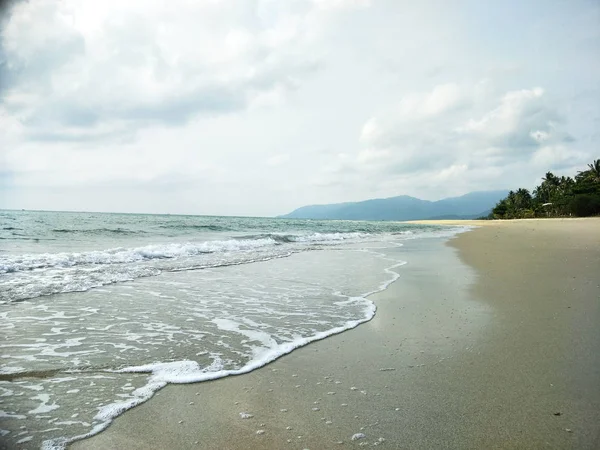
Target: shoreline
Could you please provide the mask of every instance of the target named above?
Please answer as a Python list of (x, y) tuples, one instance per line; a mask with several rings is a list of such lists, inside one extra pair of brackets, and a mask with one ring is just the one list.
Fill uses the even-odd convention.
[(458, 225), (475, 226), (510, 226), (510, 224), (529, 223), (536, 223), (540, 222), (549, 223), (554, 223), (577, 222), (581, 221), (596, 222), (600, 223), (600, 217), (555, 217), (541, 218), (508, 219), (492, 219), (488, 220), (474, 219), (428, 219), (405, 221), (401, 223), (411, 224), (434, 225), (441, 225), (454, 226)]
[[(123, 414), (105, 432), (73, 444), (69, 448), (336, 448), (364, 444), (411, 448), (593, 448), (599, 441), (600, 389), (593, 383), (600, 367), (597, 351), (600, 312), (593, 296), (598, 295), (597, 276), (600, 243), (594, 233), (600, 222), (590, 219), (577, 222), (576, 230), (565, 230), (565, 223), (549, 226), (530, 224), (479, 228), (454, 238), (444, 246), (437, 242), (414, 242), (408, 265), (399, 269), (401, 280), (371, 298), (379, 308), (375, 318), (360, 327), (298, 349), (263, 368), (245, 375), (190, 385), (167, 386), (149, 401)], [(553, 263), (557, 259), (568, 258), (567, 266)], [(513, 300), (526, 297), (534, 299), (524, 304)], [(253, 418), (241, 419), (240, 412), (252, 414)], [(366, 434), (364, 439), (351, 440), (358, 433)], [(563, 304), (566, 297), (574, 303), (568, 308)]]

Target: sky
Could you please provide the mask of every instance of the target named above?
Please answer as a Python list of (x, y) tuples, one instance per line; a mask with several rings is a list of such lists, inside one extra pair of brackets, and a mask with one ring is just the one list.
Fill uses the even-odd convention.
[(105, 0), (30, 0), (14, 2), (0, 11), (0, 208), (264, 216), (283, 214), (304, 205), (406, 195), (433, 200), (480, 190), (533, 188), (547, 171), (570, 176), (600, 156), (600, 3), (596, 0), (415, 1), (393, 0)]

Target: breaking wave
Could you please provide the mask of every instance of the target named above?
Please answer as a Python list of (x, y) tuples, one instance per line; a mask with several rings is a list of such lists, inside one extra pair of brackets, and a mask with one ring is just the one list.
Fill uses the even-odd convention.
[(362, 233), (313, 233), (304, 235), (284, 234), (273, 234), (251, 235), (225, 240), (177, 243), (155, 244), (132, 248), (120, 247), (95, 251), (48, 253), (13, 255), (9, 254), (0, 256), (0, 274), (5, 274), (8, 278), (0, 291), (0, 302), (24, 300), (51, 294), (83, 291), (109, 284), (133, 280), (141, 277), (156, 276), (165, 271), (180, 271), (249, 263), (287, 256), (295, 252), (325, 245), (334, 245), (342, 241), (358, 241), (370, 235)]

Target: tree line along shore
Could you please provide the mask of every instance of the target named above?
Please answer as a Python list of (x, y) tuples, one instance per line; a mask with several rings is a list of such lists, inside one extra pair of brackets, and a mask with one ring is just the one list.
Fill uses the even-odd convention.
[(514, 191), (510, 191), (506, 198), (499, 201), (486, 219), (513, 219), (547, 217), (584, 217), (600, 215), (600, 158), (587, 165), (587, 170), (579, 171), (573, 178), (569, 176), (556, 176), (551, 172), (547, 172), (542, 181), (532, 192), (523, 188)]

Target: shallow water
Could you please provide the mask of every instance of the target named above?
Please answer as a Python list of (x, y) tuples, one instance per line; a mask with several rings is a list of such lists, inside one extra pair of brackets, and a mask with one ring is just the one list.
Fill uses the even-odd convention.
[[(383, 289), (397, 278), (405, 257), (388, 257), (382, 249), (401, 246), (403, 240), (447, 236), (458, 231), (386, 223), (287, 221), (284, 225), (276, 219), (177, 218), (169, 225), (170, 216), (135, 216), (95, 215), (91, 217), (68, 213), (24, 219), (13, 212), (13, 225), (28, 239), (12, 240), (0, 255), (0, 288), (3, 341), (0, 374), (1, 435), (4, 446), (21, 448), (60, 447), (75, 437), (100, 431), (119, 413), (143, 401), (167, 383), (195, 382), (250, 371), (304, 344), (353, 327), (373, 316), (376, 308), (366, 296)], [(70, 238), (47, 238), (66, 234), (69, 223), (72, 230)], [(44, 236), (49, 240), (35, 243), (35, 236)]]

